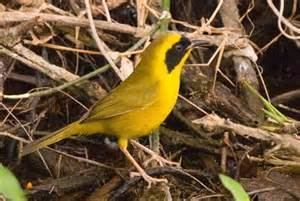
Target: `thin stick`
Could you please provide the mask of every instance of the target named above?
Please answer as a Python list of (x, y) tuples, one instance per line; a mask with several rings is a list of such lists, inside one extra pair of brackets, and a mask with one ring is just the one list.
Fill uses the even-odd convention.
[[(162, 8), (163, 12), (170, 12), (170, 0), (162, 0)], [(164, 19), (162, 22), (160, 29), (162, 31), (167, 31), (168, 29), (169, 19)]]
[(300, 155), (300, 141), (294, 136), (289, 134), (283, 133), (279, 134), (274, 132), (267, 131), (259, 128), (254, 128), (235, 123), (229, 120), (220, 117), (215, 114), (210, 114), (200, 119), (192, 121), (197, 124), (200, 124), (206, 127), (211, 129), (214, 128), (221, 128), (227, 130), (232, 131), (238, 135), (243, 136), (247, 138), (251, 137), (260, 140), (270, 142), (272, 141), (282, 148), (293, 153), (296, 157)]
[(110, 169), (116, 170), (118, 169), (111, 166), (104, 164), (93, 160), (87, 159), (89, 158), (84, 158), (72, 155), (58, 150), (47, 147), (47, 149), (48, 149), (57, 153), (68, 157), (79, 161), (79, 162), (83, 162), (94, 165), (100, 167)]
[(8, 132), (0, 132), (0, 136), (5, 136), (21, 142), (26, 143), (30, 143), (30, 141), (20, 137), (14, 135)]
[[(277, 9), (273, 3), (273, 1), (271, 0), (267, 0), (267, 2), (269, 6), (274, 13), (280, 20), (283, 23), (289, 28), (293, 31), (297, 33), (300, 33), (300, 29), (296, 27), (292, 24), (284, 17), (282, 15)], [(283, 5), (284, 2), (282, 0), (280, 4)]]
[(109, 11), (106, 1), (107, 0), (102, 0), (102, 5), (104, 9), (105, 13), (105, 14), (107, 21), (111, 23), (112, 21)]
[(99, 37), (97, 33), (96, 26), (95, 28), (95, 23), (94, 23), (91, 11), (91, 7), (89, 1), (90, 0), (85, 0), (86, 10), (88, 18), (90, 25), (92, 36), (96, 43), (100, 51), (106, 59), (115, 72), (122, 81), (125, 80), (125, 76), (121, 73), (119, 69), (113, 61), (108, 52), (105, 48), (106, 45), (104, 43)]
[[(34, 12), (26, 12), (15, 11), (11, 12), (0, 12), (0, 16), (1, 22), (5, 23), (18, 22), (22, 22), (31, 20), (35, 18), (41, 19), (41, 21), (48, 22), (52, 22), (63, 25), (68, 26), (77, 26), (85, 28), (89, 27), (90, 25), (88, 20), (78, 17), (58, 15)], [(139, 37), (143, 36), (149, 31), (149, 27), (144, 28), (134, 27), (126, 24), (116, 23), (111, 23), (106, 21), (100, 20), (95, 20), (95, 25), (97, 29), (113, 31), (121, 33), (125, 33), (133, 35), (137, 37)]]
[[(61, 85), (44, 91), (33, 92), (31, 93), (27, 93), (15, 95), (3, 95), (3, 98), (10, 99), (21, 99), (38, 96), (43, 96), (52, 94), (62, 90), (73, 85), (82, 83), (90, 78), (102, 73), (109, 69), (110, 65), (108, 64), (94, 71), (83, 76)], [(153, 26), (149, 33), (144, 37), (142, 38), (131, 47), (125, 52), (123, 53), (125, 54), (132, 51), (136, 49), (144, 43), (148, 39), (148, 35), (152, 35), (156, 32), (160, 25), (160, 21), (154, 26)], [(5, 53), (8, 54), (18, 55), (5, 48)], [(0, 46), (0, 52), (3, 47)]]
[[(278, 26), (279, 29), (282, 34), (286, 37), (292, 40), (296, 40), (300, 39), (300, 36), (294, 36), (287, 33), (286, 32), (282, 27), (281, 19), (283, 18), (278, 18), (277, 22)], [(281, 16), (283, 16), (284, 6), (284, 1), (282, 0), (280, 0), (280, 12)], [(289, 20), (291, 18), (290, 16)], [(298, 33), (299, 35), (299, 32)]]
[(56, 92), (58, 92), (66, 88), (82, 82), (100, 73), (102, 73), (109, 69), (110, 65), (108, 64), (104, 66), (103, 67), (96, 70), (79, 78), (74, 80), (50, 89), (41, 91), (34, 92), (15, 95), (3, 95), (4, 98), (9, 99), (21, 99), (33, 97), (43, 96), (52, 94)]
[[(19, 120), (6, 106), (6, 105), (1, 102), (0, 101), (0, 105), (7, 110), (7, 111), (18, 123), (24, 131), (30, 140), (30, 141), (25, 142), (27, 143), (34, 140), (32, 138), (31, 136), (24, 126)], [(52, 176), (51, 170), (50, 169), (46, 161), (39, 151), (38, 150), (38, 154), (42, 161), (45, 167), (51, 176)], [(5, 132), (1, 132), (1, 134), (6, 134), (6, 136), (11, 137), (14, 135)], [(20, 139), (21, 143), (22, 142), (21, 138), (20, 138), (16, 136), (14, 136), (14, 139)]]
[(219, 2), (216, 9), (214, 11), (210, 18), (209, 18), (205, 24), (208, 25), (210, 25), (216, 16), (220, 9), (223, 3), (223, 0), (219, 0)]
[(24, 40), (25, 45), (26, 44), (30, 44), (31, 45), (45, 47), (54, 49), (58, 50), (74, 52), (79, 53), (95, 55), (101, 55), (103, 54), (98, 51), (89, 50), (74, 48), (58, 45), (48, 43), (44, 43), (36, 44), (31, 41), (27, 40)]
[(217, 77), (217, 72), (219, 71), (220, 63), (221, 65), (221, 60), (223, 56), (223, 54), (225, 47), (225, 43), (226, 39), (224, 39), (220, 46), (220, 48), (219, 55), (217, 60), (216, 67), (214, 75), (213, 84), (211, 89), (214, 94), (215, 85)]
[(194, 107), (198, 110), (206, 115), (208, 115), (208, 112), (207, 112), (198, 106), (194, 103), (183, 96), (179, 94), (179, 98), (180, 98), (189, 104)]
[(266, 95), (268, 101), (271, 102), (271, 100), (268, 92), (267, 87), (265, 83), (264, 79), (261, 72), (260, 71), (258, 66), (257, 63), (254, 63), (255, 67), (257, 71), (257, 73), (261, 82)]

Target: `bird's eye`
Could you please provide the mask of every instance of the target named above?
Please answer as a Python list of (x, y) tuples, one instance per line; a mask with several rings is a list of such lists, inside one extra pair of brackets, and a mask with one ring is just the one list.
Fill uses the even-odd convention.
[(175, 46), (176, 50), (180, 52), (183, 51), (183, 46), (180, 44), (179, 44)]

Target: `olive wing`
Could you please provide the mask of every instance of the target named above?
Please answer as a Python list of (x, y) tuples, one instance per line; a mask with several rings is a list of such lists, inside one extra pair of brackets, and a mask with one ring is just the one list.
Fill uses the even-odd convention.
[(114, 90), (107, 96), (101, 100), (97, 102), (83, 118), (81, 121), (82, 123), (87, 122), (96, 121), (98, 120), (110, 118), (121, 115), (137, 110), (143, 109), (150, 106), (157, 101), (157, 89), (158, 91), (157, 83), (150, 85), (147, 82), (147, 86), (143, 85), (133, 84), (125, 85), (118, 87)]

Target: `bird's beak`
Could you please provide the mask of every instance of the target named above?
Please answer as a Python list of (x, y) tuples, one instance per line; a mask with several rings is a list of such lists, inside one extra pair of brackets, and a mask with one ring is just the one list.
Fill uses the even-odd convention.
[(206, 47), (211, 46), (209, 42), (202, 40), (194, 40), (192, 41), (191, 42), (191, 43), (188, 47), (188, 49), (193, 49), (195, 47)]

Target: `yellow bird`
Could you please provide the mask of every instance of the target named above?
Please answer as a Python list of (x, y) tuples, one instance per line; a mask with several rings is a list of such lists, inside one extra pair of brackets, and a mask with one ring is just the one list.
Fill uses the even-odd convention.
[(127, 150), (128, 140), (134, 138), (148, 135), (164, 121), (175, 105), (179, 91), (181, 70), (193, 47), (197, 43), (192, 43), (189, 39), (175, 32), (168, 32), (161, 35), (150, 44), (142, 54), (141, 60), (131, 75), (108, 95), (104, 98), (96, 103), (84, 117), (51, 134), (41, 138), (24, 147), (22, 155), (26, 155), (46, 146), (57, 142), (74, 135), (81, 135), (104, 134), (115, 136), (118, 138), (118, 143), (119, 147), (136, 168), (141, 176), (151, 185), (151, 183), (166, 181), (165, 179), (153, 178), (146, 173), (133, 158)]

